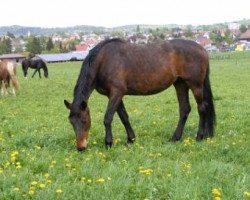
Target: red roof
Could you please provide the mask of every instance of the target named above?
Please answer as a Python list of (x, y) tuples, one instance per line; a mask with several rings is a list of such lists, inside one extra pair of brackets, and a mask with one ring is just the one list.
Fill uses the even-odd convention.
[(250, 39), (250, 30), (249, 28), (246, 32), (241, 34), (240, 39)]
[(76, 51), (88, 51), (89, 49), (89, 45), (85, 44), (86, 43), (82, 43), (75, 46)]
[(212, 43), (212, 41), (206, 37), (202, 36), (199, 36), (196, 40), (197, 43), (203, 46), (205, 46)]

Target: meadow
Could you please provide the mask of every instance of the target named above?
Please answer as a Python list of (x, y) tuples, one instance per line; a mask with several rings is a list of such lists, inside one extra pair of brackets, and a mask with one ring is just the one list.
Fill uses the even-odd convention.
[(174, 88), (172, 87), (157, 95), (144, 97), (140, 96), (125, 96), (124, 102), (130, 117), (131, 122), (136, 134), (136, 141), (133, 145), (125, 146), (126, 136), (124, 128), (116, 114), (113, 122), (114, 146), (107, 151), (104, 144), (104, 132), (103, 119), (108, 99), (94, 91), (89, 101), (92, 120), (88, 149), (83, 153), (76, 152), (75, 143), (75, 136), (72, 128), (68, 121), (68, 112), (63, 103), (64, 99), (72, 101), (73, 90), (81, 67), (81, 62), (49, 63), (49, 79), (35, 77), (31, 80), (32, 70), (29, 70), (28, 79), (24, 79), (19, 65), (18, 68), (18, 77), (20, 84), (20, 90), (17, 96), (0, 96), (0, 199), (46, 199), (135, 200), (191, 200), (216, 199), (235, 200), (250, 199), (250, 86), (250, 52), (241, 53), (220, 54), (212, 55), (210, 65), (211, 69), (210, 78), (215, 102), (217, 117), (217, 124), (214, 138), (199, 142), (195, 141), (198, 124), (198, 116), (195, 102), (191, 92), (190, 96), (192, 109), (187, 122), (182, 140), (174, 144), (168, 142), (177, 124), (178, 116), (178, 106)]

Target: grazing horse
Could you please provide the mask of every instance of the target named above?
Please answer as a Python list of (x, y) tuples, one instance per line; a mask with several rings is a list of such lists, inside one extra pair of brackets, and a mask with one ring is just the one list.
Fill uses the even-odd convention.
[(8, 93), (7, 90), (7, 88), (10, 88), (10, 83), (12, 83), (12, 92), (15, 96), (17, 89), (18, 91), (19, 85), (16, 75), (16, 63), (9, 60), (5, 60), (1, 61), (0, 59), (0, 82), (1, 94), (3, 94), (3, 95)]
[(177, 127), (170, 141), (175, 142), (181, 139), (184, 127), (189, 113), (191, 109), (189, 101), (189, 90), (191, 90), (195, 98), (199, 115), (199, 125), (196, 140), (199, 141), (207, 137), (212, 137), (214, 133), (215, 117), (215, 112), (212, 93), (209, 78), (209, 58), (205, 49), (193, 41), (176, 39), (176, 40), (158, 42), (149, 44), (139, 45), (129, 43), (119, 39), (110, 39), (100, 43), (91, 50), (84, 61), (76, 84), (74, 90), (74, 96), (73, 103), (64, 100), (64, 104), (70, 111), (69, 120), (73, 127), (76, 135), (76, 144), (79, 151), (84, 150), (87, 146), (87, 141), (91, 122), (88, 104), (88, 100), (94, 88), (101, 94), (106, 95), (109, 99), (104, 119), (105, 131), (105, 143), (107, 148), (112, 146), (112, 131), (111, 122), (116, 111), (126, 130), (128, 143), (132, 143), (135, 139), (135, 135), (131, 125), (122, 99), (124, 95), (150, 95), (159, 93), (174, 84), (179, 104), (179, 119)]
[(44, 77), (47, 78), (48, 78), (48, 69), (46, 64), (42, 59), (32, 58), (34, 59), (30, 58), (28, 59), (24, 59), (22, 62), (22, 68), (24, 75), (24, 77), (27, 77), (28, 68), (36, 69), (35, 70), (33, 74), (32, 77), (33, 78), (37, 71), (39, 74), (40, 79), (41, 77), (40, 69), (43, 69), (44, 71)]

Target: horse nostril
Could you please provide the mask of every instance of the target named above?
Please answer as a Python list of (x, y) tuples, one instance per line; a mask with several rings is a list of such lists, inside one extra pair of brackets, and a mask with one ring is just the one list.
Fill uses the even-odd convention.
[(77, 150), (80, 152), (84, 152), (86, 149), (86, 147), (77, 147)]

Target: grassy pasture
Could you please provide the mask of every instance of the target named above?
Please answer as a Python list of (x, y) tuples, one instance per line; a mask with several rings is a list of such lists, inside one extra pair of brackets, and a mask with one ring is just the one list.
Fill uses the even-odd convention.
[(196, 143), (194, 139), (196, 135), (198, 123), (198, 116), (193, 96), (190, 95), (192, 108), (182, 141), (175, 144), (167, 143), (176, 126), (178, 118), (178, 108), (175, 92), (173, 87), (157, 95), (145, 97), (138, 97), (126, 96), (124, 101), (137, 137), (134, 145), (125, 146), (126, 137), (124, 129), (116, 115), (113, 122), (114, 144), (112, 149), (106, 150), (104, 146), (104, 133), (103, 118), (107, 102), (107, 98), (94, 92), (89, 101), (92, 120), (92, 124), (88, 150), (81, 154), (76, 151), (74, 143), (75, 137), (72, 128), (67, 119), (68, 113), (63, 103), (64, 99), (72, 100), (73, 89), (81, 66), (81, 62), (48, 64), (49, 70), (49, 79), (30, 78), (32, 72), (30, 69), (28, 81), (22, 77), (20, 65), (18, 69), (18, 76), (21, 88), (17, 96), (0, 97), (0, 199), (101, 199), (124, 200), (167, 199), (174, 200), (189, 199), (193, 200), (210, 199), (250, 199), (250, 86), (250, 54), (244, 52), (212, 57), (210, 78), (214, 95), (217, 117), (216, 136), (203, 142)]

